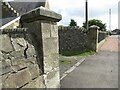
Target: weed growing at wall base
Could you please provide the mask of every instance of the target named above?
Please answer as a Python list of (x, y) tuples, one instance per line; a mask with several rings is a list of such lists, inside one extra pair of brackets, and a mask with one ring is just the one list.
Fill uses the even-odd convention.
[(63, 64), (70, 64), (71, 62), (72, 61), (64, 60), (60, 60), (60, 63)]
[(77, 51), (72, 52), (68, 51), (63, 51), (61, 54), (61, 55), (66, 56), (80, 56), (85, 57), (91, 55), (93, 55), (97, 52), (90, 50), (80, 51), (82, 52), (75, 50)]

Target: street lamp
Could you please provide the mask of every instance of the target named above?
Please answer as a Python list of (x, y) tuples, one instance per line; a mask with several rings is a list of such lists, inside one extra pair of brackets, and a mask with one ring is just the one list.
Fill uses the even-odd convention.
[(87, 31), (88, 29), (88, 0), (86, 0), (85, 3), (85, 15), (86, 27), (85, 27)]

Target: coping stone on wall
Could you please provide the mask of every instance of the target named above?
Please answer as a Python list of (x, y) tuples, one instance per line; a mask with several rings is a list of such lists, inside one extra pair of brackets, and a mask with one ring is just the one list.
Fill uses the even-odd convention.
[(91, 28), (100, 29), (100, 27), (96, 25), (92, 25), (91, 27), (90, 25), (90, 30)]
[(46, 20), (53, 21), (57, 22), (61, 20), (62, 16), (61, 15), (54, 12), (48, 9), (42, 8), (44, 7), (40, 7), (38, 8), (37, 8), (21, 16), (21, 21), (24, 22), (30, 22), (38, 20)]

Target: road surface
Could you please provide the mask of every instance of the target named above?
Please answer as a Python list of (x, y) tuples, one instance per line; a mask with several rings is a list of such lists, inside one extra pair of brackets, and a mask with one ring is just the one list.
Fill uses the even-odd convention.
[(119, 41), (118, 36), (112, 36), (108, 38), (107, 39), (107, 40), (101, 48), (99, 52), (95, 55), (93, 56), (87, 57), (85, 61), (72, 72), (64, 78), (61, 81), (61, 88), (118, 88), (118, 50), (119, 52), (118, 45)]

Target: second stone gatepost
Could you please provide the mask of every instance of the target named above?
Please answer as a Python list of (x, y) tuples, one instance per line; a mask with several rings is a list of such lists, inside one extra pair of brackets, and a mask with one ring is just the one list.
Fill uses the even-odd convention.
[(33, 40), (35, 42), (33, 42), (37, 52), (38, 64), (40, 69), (41, 68), (43, 70), (43, 74), (45, 82), (46, 88), (58, 88), (60, 87), (60, 83), (59, 68), (59, 53), (58, 34), (58, 30), (57, 21), (58, 23), (61, 19), (62, 18), (61, 15), (47, 9), (43, 8), (40, 7), (40, 8), (35, 9), (21, 16), (21, 27), (29, 28), (28, 29), (28, 31), (32, 34)]
[(94, 25), (90, 27), (89, 30), (89, 46), (88, 46), (90, 49), (95, 51), (98, 52), (98, 33), (99, 27), (95, 25)]

